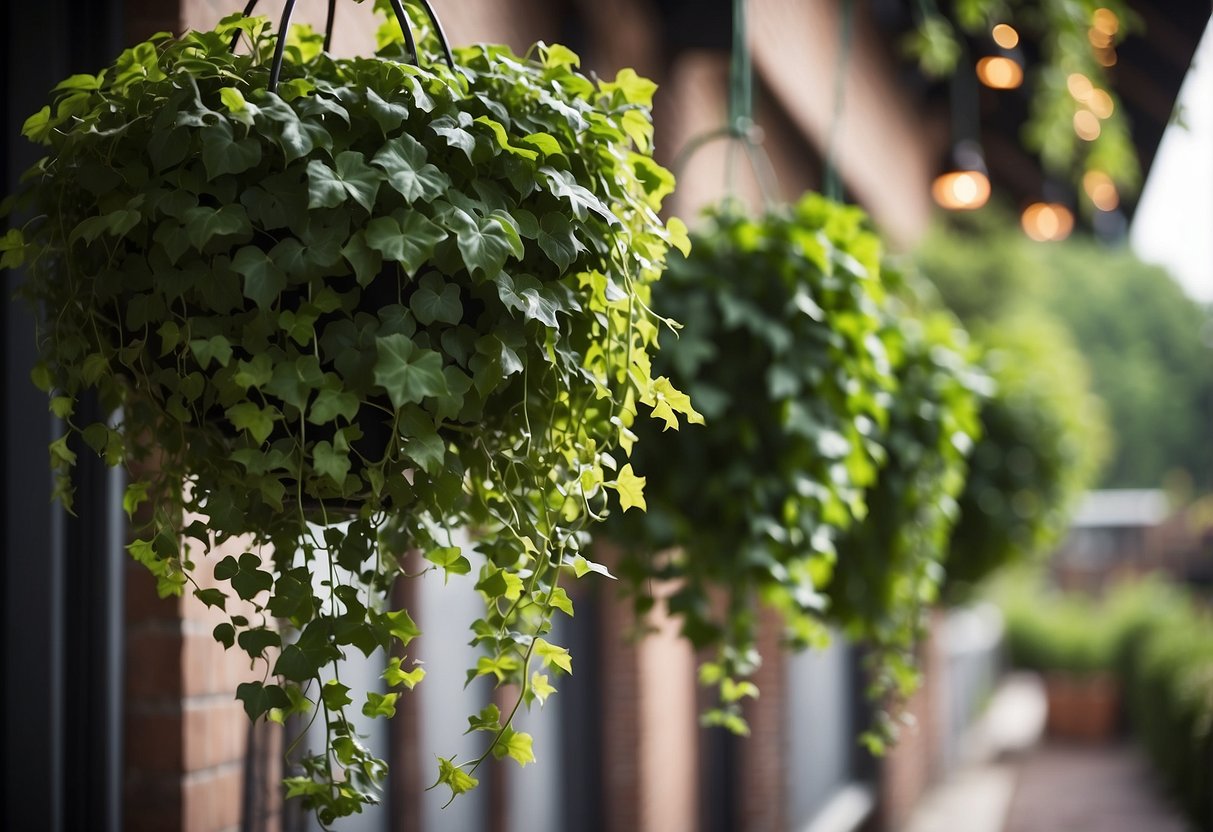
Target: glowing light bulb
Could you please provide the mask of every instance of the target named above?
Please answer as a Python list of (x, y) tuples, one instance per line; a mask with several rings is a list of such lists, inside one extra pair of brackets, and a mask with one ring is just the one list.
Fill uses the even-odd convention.
[(1083, 109), (1076, 112), (1073, 118), (1073, 127), (1079, 138), (1085, 141), (1093, 141), (1098, 138), (1101, 132), (1101, 126), (1098, 118), (1092, 111)]
[(1110, 37), (1116, 34), (1119, 30), (1119, 20), (1117, 15), (1112, 10), (1105, 8), (1097, 8), (1093, 14), (1093, 21), (1092, 28)]
[(984, 173), (974, 170), (949, 171), (936, 178), (932, 186), (932, 194), (937, 204), (948, 210), (973, 210), (981, 207), (988, 201), (991, 190), (989, 180)]
[(1114, 103), (1109, 93), (1101, 89), (1094, 89), (1086, 100), (1087, 106), (1095, 116), (1101, 119), (1107, 119), (1114, 113)]
[(1094, 170), (1086, 173), (1083, 178), (1083, 184), (1084, 190), (1096, 208), (1104, 212), (1115, 210), (1119, 204), (1119, 197), (1117, 189), (1111, 178), (1105, 172)]
[(1074, 219), (1071, 211), (1065, 206), (1059, 203), (1049, 203), (1037, 202), (1026, 207), (1021, 216), (1021, 225), (1025, 233), (1032, 239), (1038, 242), (1060, 241), (1066, 239), (1073, 230)]
[(980, 81), (987, 86), (996, 89), (1013, 89), (1019, 87), (1023, 80), (1023, 72), (1019, 64), (1010, 58), (1000, 56), (982, 57), (976, 64), (976, 73)]
[(1013, 49), (1019, 44), (1019, 35), (1016, 29), (1009, 24), (1001, 23), (994, 26), (991, 33), (992, 38), (998, 46), (1004, 49)]
[(1084, 75), (1080, 73), (1071, 73), (1067, 79), (1067, 87), (1071, 95), (1077, 100), (1084, 103), (1092, 93), (1094, 88), (1092, 82)]
[(1092, 46), (1098, 50), (1107, 49), (1112, 45), (1112, 35), (1093, 27), (1088, 30), (1088, 39)]

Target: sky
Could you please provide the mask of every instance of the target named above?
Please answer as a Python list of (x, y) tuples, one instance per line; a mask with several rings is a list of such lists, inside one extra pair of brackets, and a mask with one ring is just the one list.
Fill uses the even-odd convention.
[(1130, 246), (1143, 260), (1165, 266), (1192, 297), (1203, 302), (1213, 302), (1213, 22), (1206, 29), (1180, 93), (1182, 118), (1187, 130), (1173, 123), (1166, 130), (1142, 193), (1130, 232)]

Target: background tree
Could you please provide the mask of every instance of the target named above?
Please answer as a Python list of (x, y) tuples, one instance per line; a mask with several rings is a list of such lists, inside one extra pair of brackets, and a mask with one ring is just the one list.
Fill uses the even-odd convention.
[(1024, 238), (1002, 210), (990, 209), (968, 218), (949, 229), (938, 229), (918, 254), (919, 264), (937, 288), (943, 302), (975, 330), (993, 331), (1014, 315), (1052, 321), (1066, 331), (1088, 365), (1094, 392), (1105, 401), (1113, 449), (1098, 485), (1105, 487), (1160, 487), (1176, 474), (1202, 491), (1213, 487), (1213, 349), (1209, 348), (1213, 321), (1209, 310), (1188, 297), (1163, 269), (1143, 263), (1128, 250), (1077, 239), (1059, 244), (1038, 244)]

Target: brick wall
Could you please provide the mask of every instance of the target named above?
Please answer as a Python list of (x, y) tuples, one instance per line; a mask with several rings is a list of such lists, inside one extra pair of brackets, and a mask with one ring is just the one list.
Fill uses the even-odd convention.
[[(223, 832), (239, 828), (243, 806), (249, 806), (256, 829), (277, 830), (278, 798), (280, 728), (265, 723), (253, 728), (234, 695), (238, 683), (262, 677), (265, 667), (252, 668), (247, 655), (235, 647), (228, 652), (210, 636), (215, 624), (228, 619), (217, 610), (210, 610), (193, 597), (157, 599), (153, 580), (140, 565), (128, 564), (126, 620), (125, 797), (127, 828), (131, 832)], [(212, 565), (227, 554), (240, 555), (242, 548), (234, 545), (193, 557), (199, 565), (195, 576), (201, 587), (215, 585), (210, 573)], [(246, 772), (245, 762), (250, 740), (255, 744), (256, 764)]]
[(740, 757), (741, 821), (746, 832), (783, 832), (787, 827), (785, 790), (787, 782), (785, 710), (792, 705), (786, 697), (785, 654), (782, 644), (783, 622), (778, 612), (765, 608), (760, 612), (757, 645), (763, 661), (751, 679), (760, 689), (759, 698), (746, 700), (745, 715), (752, 734), (739, 743)]
[(945, 613), (936, 610), (931, 616), (928, 633), (920, 647), (923, 681), (921, 686), (905, 705), (905, 712), (912, 717), (913, 724), (904, 728), (898, 741), (881, 762), (880, 793), (880, 820), (882, 829), (894, 832), (902, 827), (915, 805), (939, 773), (942, 751), (938, 715), (944, 713), (947, 684), (947, 664), (943, 641)]

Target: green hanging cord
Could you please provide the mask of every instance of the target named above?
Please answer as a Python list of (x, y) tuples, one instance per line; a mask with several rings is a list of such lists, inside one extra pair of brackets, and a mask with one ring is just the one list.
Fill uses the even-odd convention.
[(741, 138), (747, 136), (752, 125), (752, 70), (746, 23), (746, 0), (733, 0), (733, 34), (731, 58), (729, 108), (729, 126), (734, 136)]
[(833, 110), (823, 171), (824, 193), (828, 198), (837, 202), (842, 200), (842, 185), (836, 165), (836, 156), (839, 132), (843, 118), (845, 99), (845, 82), (848, 71), (853, 37), (853, 0), (842, 0), (839, 33), (839, 51), (835, 69), (835, 81), (833, 97)]
[(725, 168), (726, 190), (729, 194), (735, 194), (738, 144), (748, 142), (752, 125), (752, 89), (751, 66), (746, 23), (746, 0), (733, 0), (733, 18), (727, 129), (731, 140), (726, 148)]

